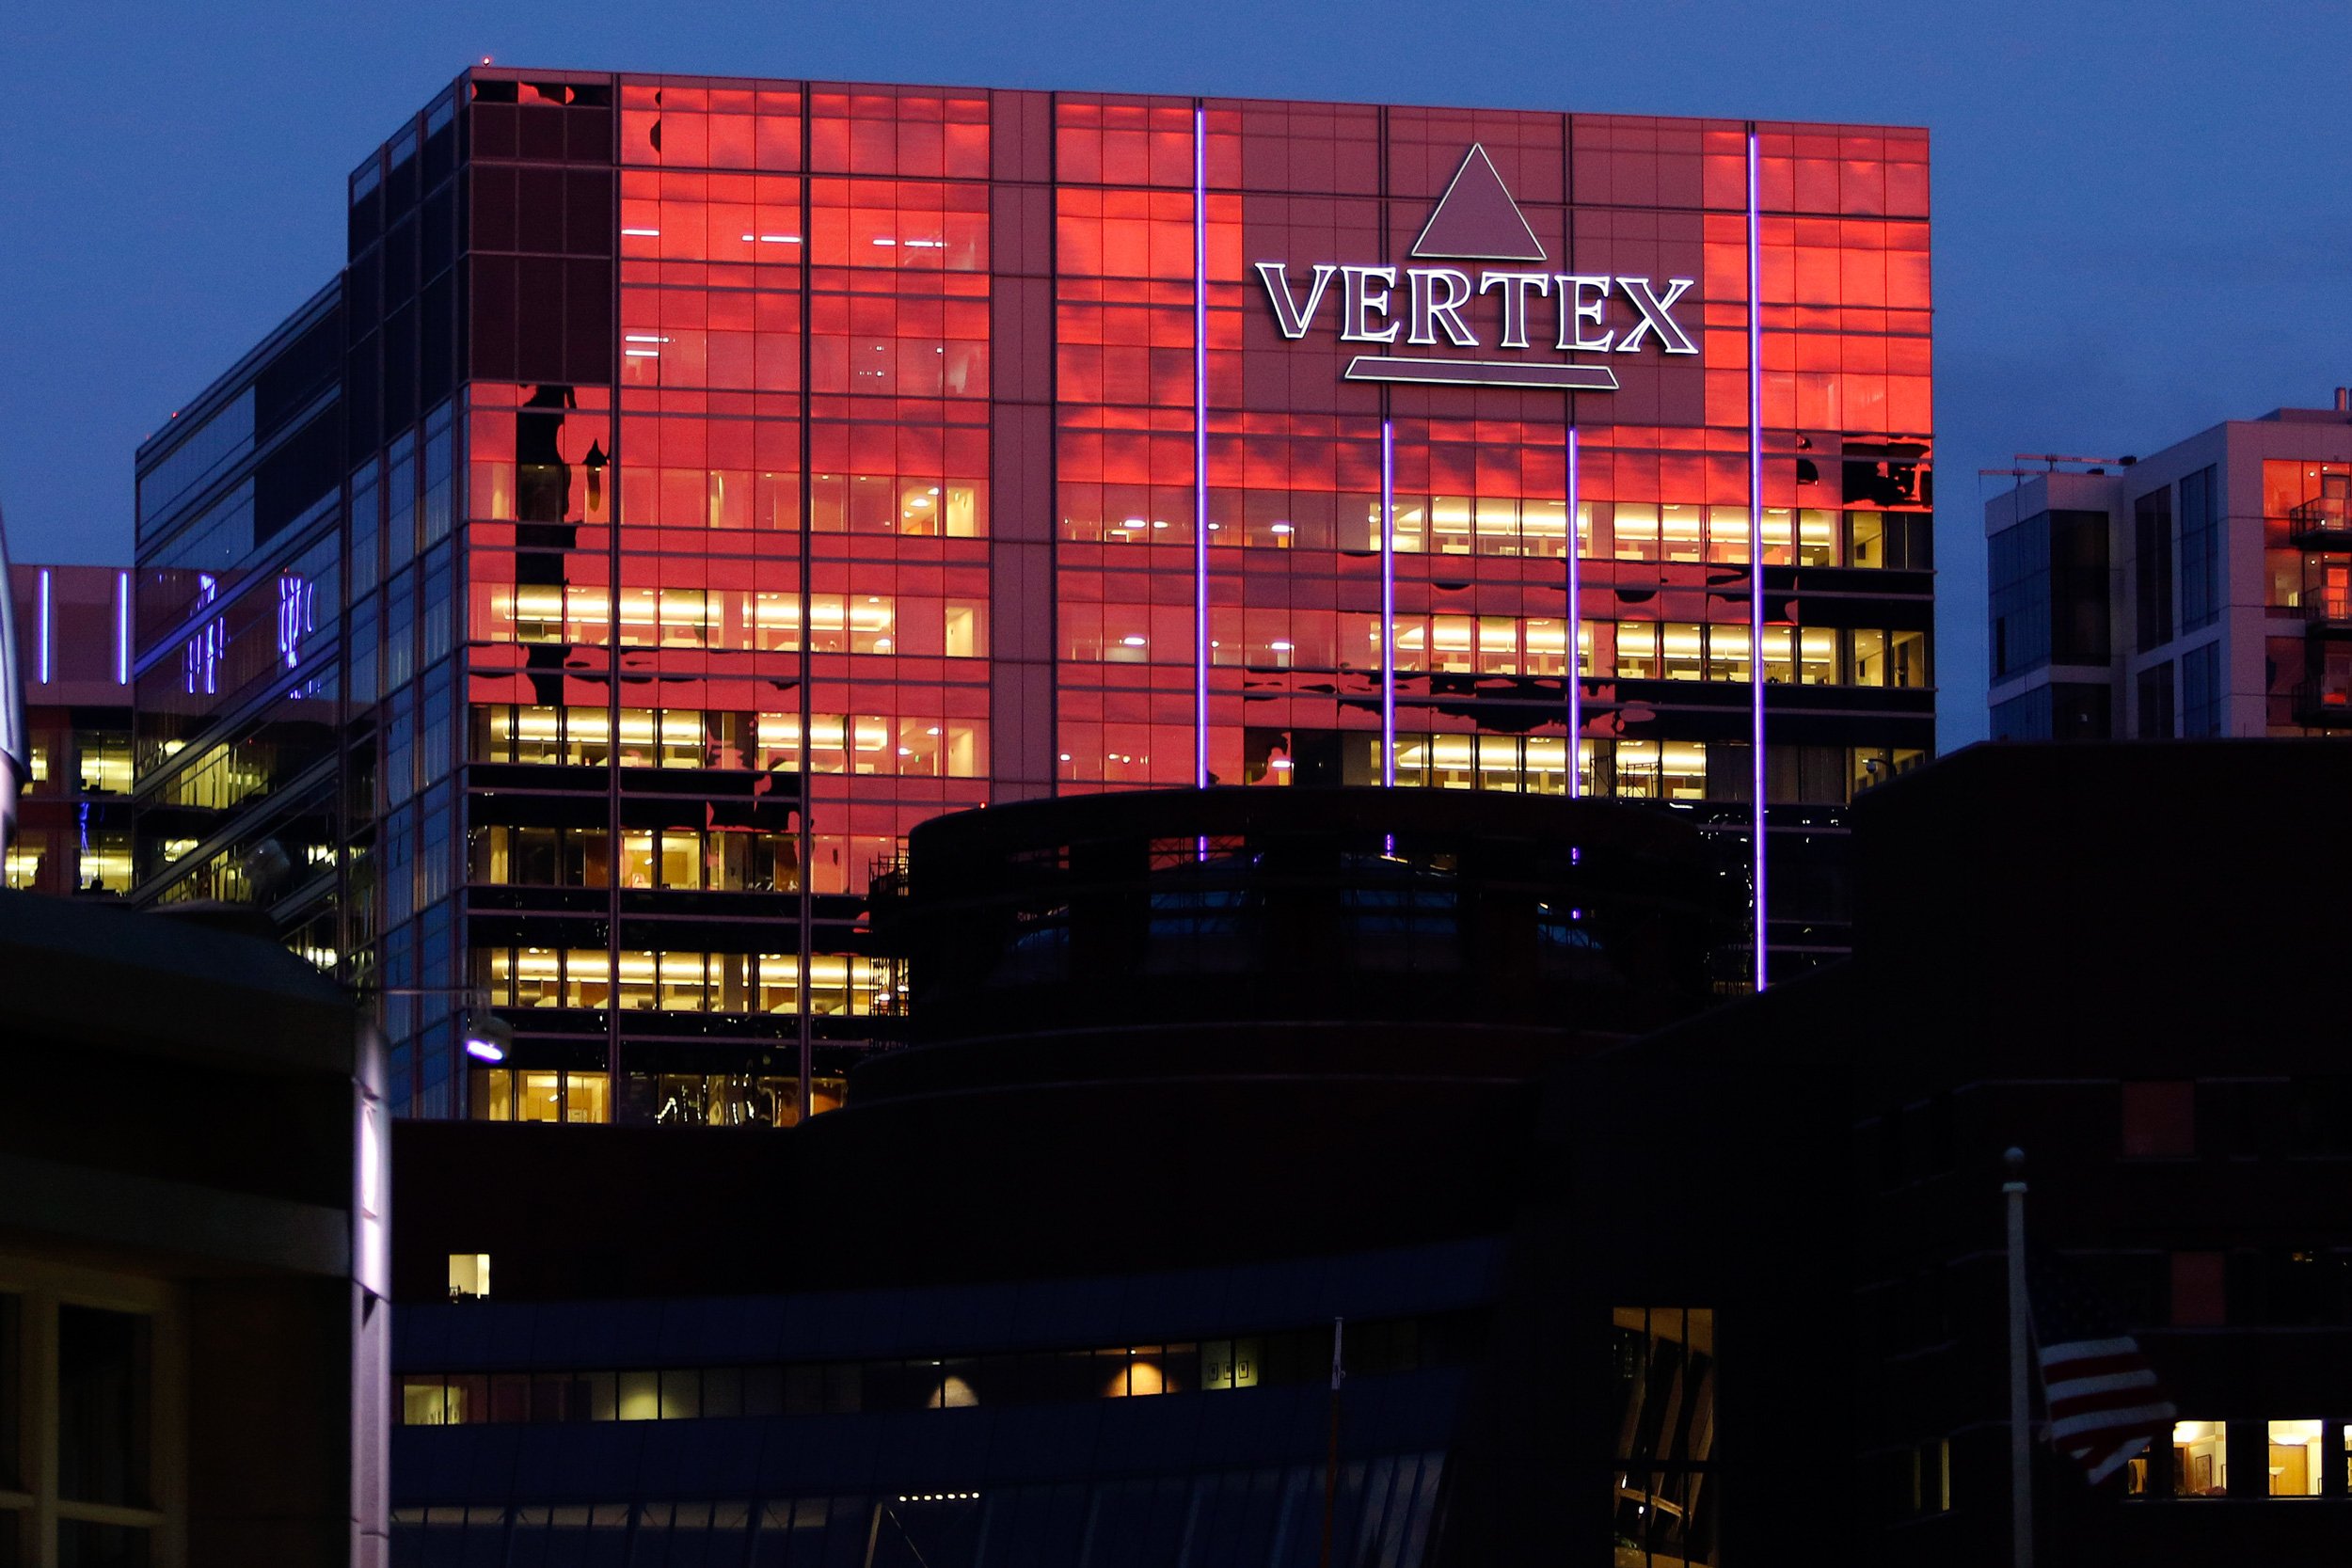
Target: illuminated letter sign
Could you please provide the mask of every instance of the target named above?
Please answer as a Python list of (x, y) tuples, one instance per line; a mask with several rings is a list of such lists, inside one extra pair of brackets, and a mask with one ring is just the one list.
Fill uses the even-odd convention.
[[(1484, 347), (1472, 306), (1494, 317), (1496, 350), (1524, 354), (1531, 350), (1532, 298), (1554, 303), (1559, 354), (1633, 354), (1650, 345), (1665, 356), (1695, 356), (1699, 347), (1673, 312), (1695, 279), (1558, 273), (1509, 265), (1472, 272), (1445, 262), (1545, 263), (1549, 256), (1481, 145), (1471, 145), (1410, 248), (1411, 259), (1436, 264), (1397, 266), (1314, 263), (1307, 279), (1295, 282), (1285, 262), (1254, 262), (1281, 337), (1295, 341), (1309, 336), (1336, 277), (1341, 286), (1337, 336), (1343, 342), (1472, 349)], [(1619, 385), (1610, 366), (1540, 357), (1476, 358), (1359, 354), (1346, 365), (1343, 379), (1367, 382), (1613, 390)], [(1624, 302), (1610, 325), (1612, 299)]]

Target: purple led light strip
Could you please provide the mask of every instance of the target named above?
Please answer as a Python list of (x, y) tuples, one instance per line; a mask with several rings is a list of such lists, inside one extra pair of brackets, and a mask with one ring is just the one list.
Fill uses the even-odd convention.
[(1207, 435), (1206, 254), (1205, 106), (1196, 103), (1193, 174), (1194, 259), (1194, 350), (1196, 632), (1196, 787), (1209, 785), (1209, 682), (1210, 652)]
[(1746, 230), (1748, 313), (1748, 447), (1750, 504), (1752, 790), (1754, 990), (1760, 994), (1768, 984), (1768, 911), (1766, 878), (1766, 819), (1763, 497), (1761, 449), (1761, 347), (1759, 164), (1757, 134), (1752, 121), (1747, 128)]
[(128, 686), (130, 678), (130, 647), (131, 576), (127, 570), (118, 573), (117, 624), (116, 628), (116, 678), (119, 685)]
[(46, 685), (51, 679), (52, 618), (51, 604), (51, 572), (45, 567), (40, 570), (38, 583), (39, 641), (38, 647), (38, 681)]
[(1577, 428), (1571, 424), (1566, 433), (1566, 794), (1571, 800), (1581, 796), (1581, 735), (1582, 715), (1579, 646), (1581, 631), (1581, 575), (1579, 524), (1580, 499), (1579, 443)]
[(1393, 488), (1393, 422), (1384, 418), (1381, 428), (1380, 553), (1381, 571), (1381, 780), (1384, 787), (1392, 787), (1395, 781), (1395, 686)]

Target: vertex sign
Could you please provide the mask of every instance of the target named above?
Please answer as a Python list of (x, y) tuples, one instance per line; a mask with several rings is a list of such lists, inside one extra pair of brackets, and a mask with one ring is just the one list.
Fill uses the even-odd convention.
[[(1652, 346), (1664, 355), (1697, 355), (1697, 346), (1674, 313), (1695, 279), (1560, 273), (1537, 266), (1549, 259), (1482, 147), (1473, 144), (1410, 248), (1411, 257), (1433, 264), (1404, 266), (1315, 263), (1308, 278), (1295, 282), (1285, 261), (1255, 262), (1279, 331), (1288, 340), (1305, 339), (1327, 308), (1334, 311), (1342, 342), (1486, 350), (1488, 345), (1518, 357), (1476, 358), (1361, 353), (1351, 359), (1343, 376), (1351, 381), (1610, 391), (1620, 385), (1607, 363), (1581, 363), (1550, 356), (1557, 354), (1634, 354)], [(1535, 347), (1536, 301), (1549, 302), (1543, 347)], [(1474, 275), (1454, 261), (1482, 262)]]

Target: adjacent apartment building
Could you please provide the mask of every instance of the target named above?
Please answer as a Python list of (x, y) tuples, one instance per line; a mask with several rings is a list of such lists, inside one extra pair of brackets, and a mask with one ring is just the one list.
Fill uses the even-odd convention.
[[(469, 70), (352, 173), (346, 268), (139, 451), (135, 650), (135, 896), (255, 903), (291, 944), (382, 999), (395, 1104), (414, 1116), (778, 1126), (835, 1103), (848, 1064), (895, 1028), (904, 987), (866, 942), (863, 895), (921, 819), (993, 801), (1160, 784), (1385, 784), (1646, 799), (1712, 833), (1777, 973), (1843, 951), (1842, 813), (1854, 791), (1924, 759), (1932, 736), (1928, 140), (1915, 129), (515, 71)], [(465, 1060), (457, 1021), (469, 1004), (500, 1008), (518, 1038), (500, 1064)]]
[(1987, 504), (1992, 735), (1996, 738), (2143, 738), (2319, 735), (2352, 728), (2352, 393), (2339, 389), (2334, 409), (2278, 409), (2256, 420), (2226, 421), (2149, 456), (2034, 474)]
[(133, 853), (129, 797), (132, 775), (129, 670), (131, 572), (118, 566), (24, 564), (8, 568), (24, 706), (26, 764), (15, 829), (6, 847), (5, 886), (61, 895), (123, 895), (131, 890)]

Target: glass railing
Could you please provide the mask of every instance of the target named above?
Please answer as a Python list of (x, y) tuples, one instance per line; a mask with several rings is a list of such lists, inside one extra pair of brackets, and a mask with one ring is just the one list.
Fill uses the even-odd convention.
[(2296, 540), (2308, 543), (2320, 542), (2342, 547), (2352, 547), (2352, 498), (2332, 495), (2314, 498), (2289, 510), (2290, 531)]
[(2295, 689), (2293, 711), (2296, 723), (2315, 727), (2352, 727), (2352, 678), (2299, 684)]
[(2331, 585), (2328, 586), (2306, 586), (2300, 595), (2300, 610), (2307, 623), (2352, 623), (2352, 587)]

